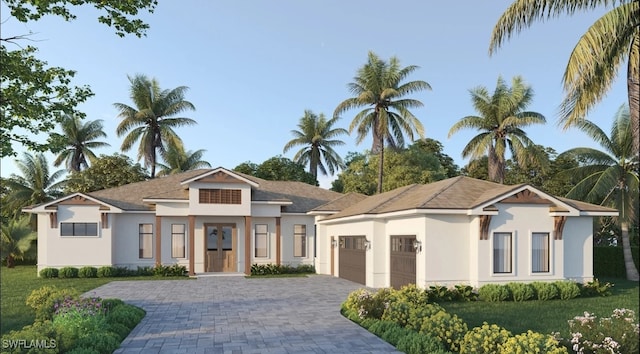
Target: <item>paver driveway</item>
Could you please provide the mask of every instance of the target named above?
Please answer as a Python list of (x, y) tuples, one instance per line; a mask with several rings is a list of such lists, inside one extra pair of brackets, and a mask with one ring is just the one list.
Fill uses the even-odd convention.
[(359, 284), (330, 276), (314, 275), (307, 278), (289, 278), (247, 279), (241, 276), (224, 276), (202, 277), (194, 280), (126, 281), (115, 281), (91, 291), (90, 295), (106, 298), (117, 298), (145, 309), (148, 314), (123, 342), (117, 353), (333, 353), (397, 353), (395, 348), (340, 315), (339, 308), (349, 292), (359, 288)]

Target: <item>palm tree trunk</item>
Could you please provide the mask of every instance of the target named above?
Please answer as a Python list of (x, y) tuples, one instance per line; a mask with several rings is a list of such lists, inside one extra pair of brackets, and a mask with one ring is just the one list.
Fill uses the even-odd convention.
[(15, 260), (12, 254), (9, 254), (6, 259), (6, 264), (7, 268), (14, 268), (15, 266)]
[(632, 256), (629, 234), (629, 222), (623, 222), (619, 225), (621, 226), (622, 236), (623, 252), (626, 274), (628, 280), (636, 281), (640, 280), (640, 277)]
[[(504, 180), (504, 172), (500, 173), (501, 168), (500, 164), (500, 160), (497, 155), (493, 146), (490, 145), (488, 155), (488, 176), (490, 181), (491, 181), (503, 184)], [(502, 166), (502, 170), (504, 170), (504, 166)]]
[(383, 178), (383, 174), (384, 152), (384, 137), (380, 135), (379, 140), (380, 151), (379, 156), (379, 162), (378, 179), (377, 192), (378, 194), (382, 193)]
[[(640, 112), (640, 68), (637, 63), (632, 63), (632, 60), (628, 60), (627, 82), (628, 90), (628, 96), (630, 112), (630, 120), (632, 132), (632, 154), (640, 159), (640, 124), (639, 120)], [(640, 58), (640, 41), (638, 36), (635, 36), (631, 46), (629, 58)]]

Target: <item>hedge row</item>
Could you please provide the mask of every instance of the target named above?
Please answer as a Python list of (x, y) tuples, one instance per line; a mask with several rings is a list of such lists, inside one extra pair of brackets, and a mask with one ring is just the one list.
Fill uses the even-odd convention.
[[(599, 246), (594, 248), (593, 258), (594, 260), (594, 276), (601, 277), (626, 278), (626, 273), (624, 263), (623, 249), (620, 247)], [(640, 247), (631, 247), (633, 257), (637, 269), (640, 262), (639, 260), (640, 256)]]
[(83, 267), (79, 269), (74, 267), (52, 268), (44, 268), (39, 272), (39, 276), (43, 278), (90, 278), (144, 276), (185, 276), (187, 272), (185, 266), (176, 264), (170, 266), (160, 265), (152, 267), (139, 267), (136, 269), (132, 269), (125, 267), (104, 266), (99, 268), (93, 267)]

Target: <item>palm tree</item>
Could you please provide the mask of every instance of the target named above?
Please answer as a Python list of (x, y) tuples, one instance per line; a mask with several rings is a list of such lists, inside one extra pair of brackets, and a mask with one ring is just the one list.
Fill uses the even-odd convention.
[(21, 260), (27, 257), (35, 257), (35, 248), (32, 248), (32, 244), (37, 238), (37, 233), (33, 231), (30, 225), (30, 220), (29, 216), (23, 216), (9, 220), (7, 223), (3, 223), (0, 228), (1, 253), (0, 257), (6, 259), (6, 264), (8, 268), (15, 268), (15, 260)]
[(131, 84), (130, 95), (135, 107), (120, 103), (113, 104), (120, 112), (118, 116), (123, 119), (117, 128), (116, 132), (119, 137), (127, 133), (121, 146), (121, 150), (125, 152), (129, 150), (137, 140), (141, 140), (138, 150), (138, 160), (144, 158), (145, 167), (151, 166), (151, 178), (155, 178), (155, 173), (157, 161), (157, 152), (163, 154), (165, 150), (165, 144), (174, 145), (182, 144), (181, 140), (172, 128), (197, 124), (194, 119), (173, 116), (187, 110), (195, 110), (194, 105), (184, 99), (184, 93), (189, 89), (184, 85), (171, 90), (161, 90), (157, 80), (148, 78), (143, 75), (137, 75), (133, 78), (128, 77)]
[(201, 149), (193, 152), (191, 151), (185, 151), (183, 145), (169, 145), (166, 150), (163, 159), (166, 164), (159, 163), (157, 164), (160, 169), (157, 175), (160, 176), (164, 176), (174, 174), (205, 167), (211, 167), (210, 163), (201, 159), (206, 150)]
[(368, 63), (359, 69), (353, 82), (348, 84), (349, 89), (355, 96), (345, 100), (338, 105), (334, 112), (334, 118), (351, 109), (366, 107), (354, 117), (349, 127), (350, 134), (356, 128), (358, 133), (356, 141), (359, 145), (371, 132), (373, 137), (372, 148), (372, 153), (380, 153), (380, 158), (377, 193), (382, 192), (384, 151), (384, 145), (385, 141), (392, 147), (404, 146), (404, 133), (413, 141), (415, 131), (420, 138), (424, 138), (424, 129), (422, 124), (408, 109), (423, 107), (422, 101), (402, 97), (412, 93), (431, 89), (430, 85), (424, 81), (401, 82), (420, 67), (412, 65), (402, 68), (398, 58), (392, 56), (388, 62), (381, 59), (373, 52), (368, 52)]
[(502, 77), (498, 78), (496, 88), (491, 96), (486, 87), (480, 86), (470, 90), (473, 106), (480, 116), (467, 116), (461, 119), (452, 126), (448, 134), (449, 138), (455, 133), (466, 128), (473, 128), (480, 131), (463, 149), (462, 154), (464, 158), (470, 157), (475, 160), (487, 155), (489, 179), (495, 182), (504, 183), (505, 173), (505, 153), (508, 148), (518, 163), (523, 164), (531, 160), (532, 156), (528, 156), (528, 146), (534, 145), (522, 129), (532, 124), (543, 124), (547, 121), (542, 114), (524, 110), (531, 103), (534, 93), (530, 86), (526, 85), (520, 75), (512, 78), (512, 84), (509, 88)]
[(327, 175), (327, 169), (332, 176), (337, 169), (343, 169), (345, 165), (342, 159), (333, 149), (334, 146), (345, 145), (342, 140), (330, 140), (342, 134), (348, 134), (347, 130), (340, 128), (332, 128), (339, 118), (335, 117), (329, 120), (322, 113), (318, 116), (309, 110), (305, 110), (303, 117), (301, 117), (298, 126), (301, 130), (292, 130), (291, 132), (295, 138), (289, 141), (284, 148), (283, 153), (285, 153), (295, 146), (304, 146), (294, 156), (293, 161), (304, 165), (309, 164), (309, 173), (317, 180), (318, 168), (323, 175)]
[(571, 149), (563, 153), (577, 157), (578, 161), (584, 162), (580, 166), (567, 170), (564, 173), (578, 177), (580, 181), (568, 192), (567, 197), (574, 198), (615, 208), (619, 210), (617, 221), (621, 229), (623, 250), (627, 279), (638, 281), (639, 276), (632, 257), (629, 236), (629, 227), (637, 219), (639, 191), (639, 179), (638, 174), (639, 162), (637, 156), (633, 155), (630, 113), (628, 106), (624, 105), (617, 110), (609, 138), (598, 126), (588, 120), (584, 120), (578, 123), (577, 127), (588, 135), (601, 146), (604, 150), (582, 147)]
[(597, 20), (578, 41), (569, 58), (563, 77), (563, 81), (566, 95), (561, 105), (561, 113), (560, 122), (564, 124), (565, 129), (583, 119), (594, 106), (599, 103), (611, 86), (621, 66), (627, 61), (627, 77), (628, 99), (633, 140), (633, 155), (639, 156), (640, 127), (639, 123), (640, 107), (640, 0), (620, 0), (616, 1), (600, 0), (544, 0), (540, 1), (524, 0), (516, 0), (501, 16), (492, 33), (489, 52), (494, 52), (515, 33), (529, 27), (536, 21), (541, 21), (564, 14), (571, 15), (600, 8), (611, 8)]
[(8, 204), (2, 206), (14, 211), (14, 215), (19, 214), (21, 208), (31, 205), (37, 204), (52, 200), (60, 194), (59, 190), (64, 182), (56, 182), (65, 172), (63, 169), (50, 174), (47, 160), (42, 153), (35, 156), (25, 152), (22, 160), (16, 160), (16, 164), (23, 176), (12, 174), (5, 182), (9, 191), (6, 199)]
[(108, 137), (103, 130), (102, 120), (89, 121), (82, 123), (81, 119), (77, 117), (66, 115), (61, 123), (63, 135), (66, 138), (65, 147), (59, 154), (54, 162), (54, 166), (59, 166), (65, 161), (68, 170), (77, 172), (84, 168), (88, 168), (88, 160), (92, 160), (96, 158), (95, 153), (90, 149), (109, 146), (111, 146), (107, 143), (95, 140), (99, 138)]

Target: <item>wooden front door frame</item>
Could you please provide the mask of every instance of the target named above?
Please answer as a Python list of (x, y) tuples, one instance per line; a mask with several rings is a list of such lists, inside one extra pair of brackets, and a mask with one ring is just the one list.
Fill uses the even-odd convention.
[(203, 224), (203, 248), (204, 272), (212, 272), (213, 270), (208, 269), (208, 263), (207, 254), (208, 250), (207, 229), (209, 227), (216, 227), (220, 228), (227, 227), (232, 227), (232, 250), (235, 254), (235, 265), (232, 272), (238, 272), (238, 259), (237, 255), (238, 251), (238, 244), (237, 225), (234, 223), (210, 222)]

